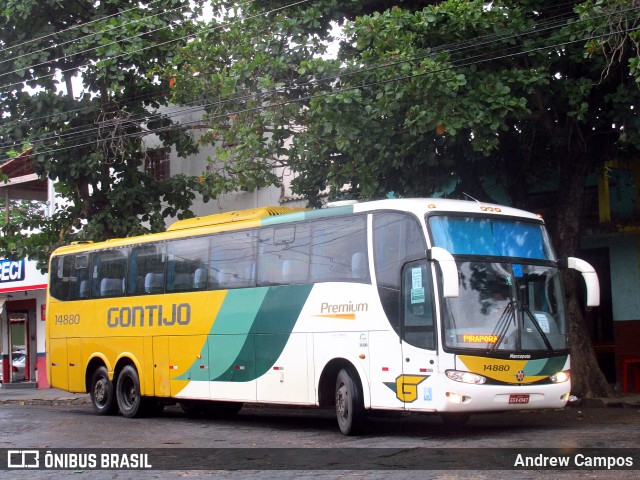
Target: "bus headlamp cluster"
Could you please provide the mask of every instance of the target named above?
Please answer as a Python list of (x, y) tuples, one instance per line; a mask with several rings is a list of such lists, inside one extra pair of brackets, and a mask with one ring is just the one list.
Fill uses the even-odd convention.
[(564, 370), (566, 371), (561, 371), (554, 374), (549, 377), (552, 383), (562, 383), (566, 382), (570, 380), (570, 371), (568, 370)]
[(466, 371), (448, 370), (445, 373), (449, 379), (459, 382), (463, 383), (474, 384), (484, 384), (486, 381), (486, 377)]

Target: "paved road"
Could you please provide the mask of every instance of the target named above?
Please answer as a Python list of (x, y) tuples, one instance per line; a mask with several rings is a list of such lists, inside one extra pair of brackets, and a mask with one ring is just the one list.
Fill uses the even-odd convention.
[[(416, 448), (458, 454), (453, 448), (507, 448), (514, 449), (543, 448), (639, 448), (638, 433), (640, 429), (640, 408), (571, 408), (561, 411), (476, 415), (465, 427), (452, 430), (444, 426), (436, 416), (408, 415), (371, 419), (365, 434), (359, 437), (345, 437), (340, 434), (332, 411), (271, 407), (247, 407), (234, 419), (194, 419), (186, 417), (177, 407), (168, 408), (161, 417), (131, 420), (119, 416), (107, 417), (95, 416), (89, 404), (57, 405), (10, 405), (0, 405), (0, 448), (76, 449), (87, 448), (165, 448), (169, 452), (179, 448), (224, 448), (251, 449), (274, 448), (330, 448), (333, 453), (356, 449), (371, 449), (372, 457), (380, 453), (379, 448), (400, 449), (404, 455)], [(390, 478), (467, 478), (482, 479), (507, 478), (583, 478), (586, 472), (535, 471), (511, 471), (498, 473), (485, 470), (473, 471), (370, 471), (357, 469), (346, 471), (268, 471), (210, 472), (202, 470), (163, 472), (129, 472), (125, 471), (95, 472), (80, 470), (74, 475), (89, 478), (203, 478), (212, 474), (219, 478), (348, 478), (367, 479)], [(589, 471), (589, 478), (622, 478), (625, 472)], [(52, 472), (31, 472), (31, 478), (59, 478)], [(0, 477), (25, 479), (24, 472), (0, 472)], [(232, 454), (228, 457), (231, 467), (236, 460)], [(359, 455), (367, 450), (351, 450)], [(360, 460), (367, 466), (366, 455)]]

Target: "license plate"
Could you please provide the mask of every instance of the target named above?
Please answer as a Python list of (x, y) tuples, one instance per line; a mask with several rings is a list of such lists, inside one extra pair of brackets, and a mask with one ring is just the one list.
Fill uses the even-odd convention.
[(518, 394), (516, 395), (511, 395), (510, 394), (508, 403), (511, 404), (525, 404), (529, 403), (529, 398), (531, 397), (527, 394)]

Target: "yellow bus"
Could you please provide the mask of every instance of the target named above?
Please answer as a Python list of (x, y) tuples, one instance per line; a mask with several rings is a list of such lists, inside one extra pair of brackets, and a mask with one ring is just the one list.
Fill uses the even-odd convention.
[(245, 402), (313, 406), (335, 406), (339, 428), (346, 435), (360, 432), (371, 409), (439, 413), (445, 421), (462, 422), (473, 412), (564, 407), (570, 394), (568, 328), (559, 271), (566, 266), (580, 270), (586, 282), (589, 306), (599, 303), (597, 275), (587, 263), (573, 257), (560, 262), (554, 255), (542, 220), (533, 214), (503, 206), (439, 199), (399, 199), (350, 204), (317, 210), (292, 211), (283, 207), (263, 208), (177, 221), (164, 233), (61, 247), (51, 255), (47, 313), (47, 371), (51, 386), (73, 392), (89, 392), (95, 412), (135, 417), (161, 411), (164, 405), (179, 403), (185, 411), (195, 414), (237, 413)]

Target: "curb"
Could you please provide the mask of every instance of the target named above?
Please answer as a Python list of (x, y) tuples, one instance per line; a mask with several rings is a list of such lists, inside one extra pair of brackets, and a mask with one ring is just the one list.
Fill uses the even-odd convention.
[[(631, 399), (615, 398), (587, 398), (581, 399), (567, 403), (566, 408), (640, 408), (640, 397)], [(91, 398), (88, 395), (79, 397), (65, 397), (49, 399), (23, 398), (0, 399), (0, 405), (49, 405), (58, 406), (91, 404)]]
[(581, 400), (579, 406), (586, 408), (640, 408), (640, 402), (636, 401), (626, 401), (622, 399), (601, 399), (597, 398), (595, 399), (585, 399)]
[(6, 399), (4, 400), (0, 399), (0, 405), (52, 405), (56, 406), (89, 404), (91, 403), (89, 398), (60, 398), (56, 399)]
[(568, 403), (566, 407), (587, 408), (640, 408), (640, 399), (636, 398), (631, 399), (619, 398), (613, 397), (615, 398), (587, 398), (581, 399)]

